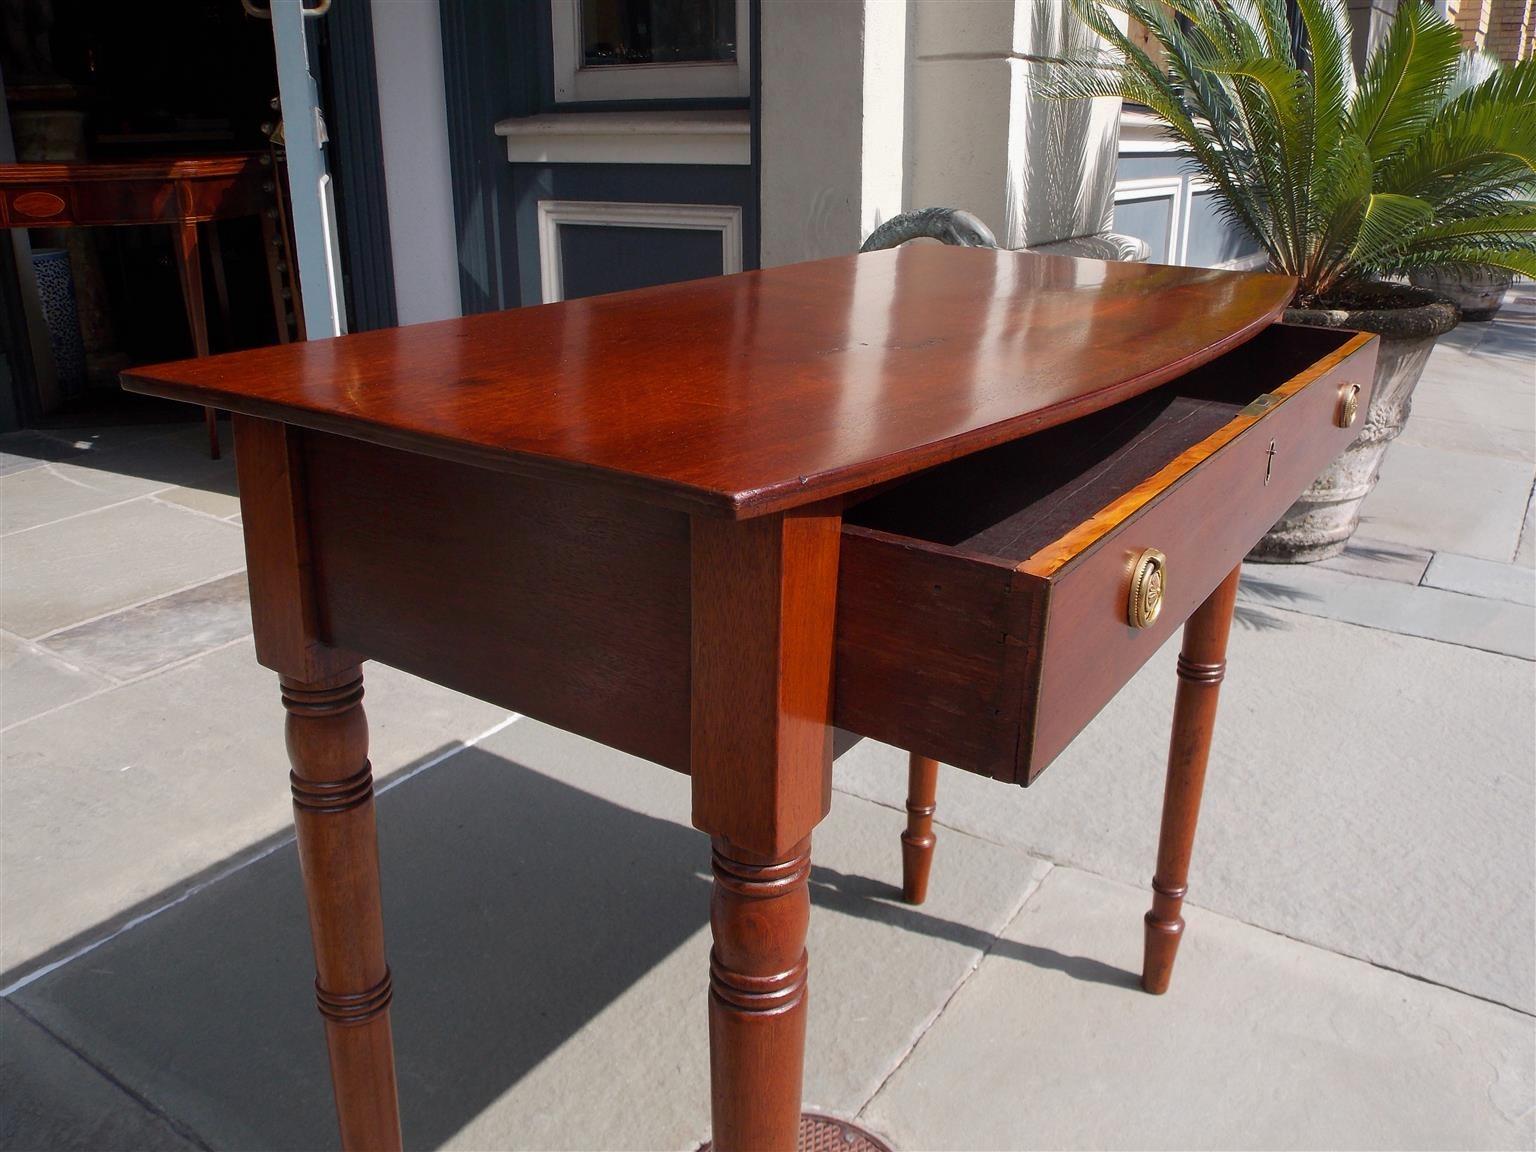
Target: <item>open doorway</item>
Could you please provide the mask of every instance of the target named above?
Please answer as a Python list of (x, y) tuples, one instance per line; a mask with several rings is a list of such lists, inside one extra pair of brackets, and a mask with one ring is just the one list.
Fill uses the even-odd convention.
[[(0, 0), (0, 66), (5, 80), (4, 162), (60, 165), (55, 182), (50, 171), (10, 169), (18, 182), (3, 188), (9, 230), (0, 245), (1, 418), (11, 427), (39, 428), (199, 419), (197, 410), (124, 393), (117, 385), (117, 372), (133, 364), (195, 355), (201, 345), (214, 352), (259, 346), (298, 335), (283, 209), (275, 99), (278, 90), (271, 25), (247, 13), (238, 0), (165, 0), (152, 6), (107, 4), (97, 0)], [(177, 209), (164, 201), (197, 199), (190, 250)], [(176, 173), (197, 173), (203, 184), (171, 178)], [(50, 211), (68, 226), (50, 226)]]

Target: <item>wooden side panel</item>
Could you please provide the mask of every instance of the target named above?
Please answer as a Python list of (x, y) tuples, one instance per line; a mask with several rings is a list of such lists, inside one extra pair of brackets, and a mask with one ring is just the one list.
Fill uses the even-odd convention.
[(1019, 734), (1021, 680), (1009, 675), (1025, 637), (1010, 637), (1010, 627), (1024, 615), (1009, 599), (1029, 593), (1009, 591), (1016, 575), (1008, 568), (934, 546), (857, 527), (844, 527), (838, 601), (835, 721), (838, 726), (983, 775), (1010, 774)]
[(287, 425), (236, 414), (233, 424), (255, 648), (260, 664), (301, 682), (320, 681), (357, 663), (357, 657), (328, 647), (321, 639), (318, 598), (315, 590), (301, 433)]
[(829, 809), (831, 785), (832, 642), (839, 557), (840, 516), (821, 507), (740, 523), (695, 516), (692, 526), (693, 654), (692, 755), (693, 825), (737, 849), (776, 859), (807, 837)]
[[(1040, 670), (1038, 717), (1032, 740), (1021, 747), (1016, 779), (1031, 782), (1210, 594), (1293, 501), (1359, 432), (1360, 424), (1344, 430), (1333, 423), (1342, 383), (1360, 383), (1359, 411), (1367, 410), (1376, 346), (1370, 343), (1300, 388), (1145, 504), (1132, 491), (1121, 502), (1134, 510), (1120, 524), (1053, 574), (1049, 615)], [(1137, 630), (1127, 622), (1126, 609), (1134, 560), (1144, 548), (1157, 548), (1168, 557), (1162, 610), (1152, 625)]]
[(687, 771), (689, 751), (689, 528), (687, 515), (617, 499), (587, 486), (530, 480), (320, 433), (303, 434), (321, 625), (327, 638), (364, 655), (675, 769)]

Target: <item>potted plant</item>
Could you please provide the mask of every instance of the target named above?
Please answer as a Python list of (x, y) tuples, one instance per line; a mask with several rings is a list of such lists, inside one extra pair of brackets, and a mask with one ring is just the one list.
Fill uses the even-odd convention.
[[(1410, 269), (1408, 278), (1411, 285), (1434, 292), (1456, 304), (1463, 321), (1483, 322), (1497, 315), (1514, 275), (1507, 269), (1478, 264), (1448, 263), (1426, 265)], [(1445, 99), (1450, 100), (1498, 73), (1502, 66), (1497, 58), (1487, 53), (1468, 50), (1462, 54), (1455, 77), (1447, 90)]]
[[(1459, 32), (1420, 0), (1406, 0), (1358, 81), (1351, 59), (1348, 18), (1342, 0), (1293, 0), (1300, 27), (1288, 24), (1285, 0), (1071, 0), (1085, 21), (1109, 44), (1101, 53), (1053, 61), (1047, 90), (1063, 98), (1115, 97), (1144, 105), (1161, 119), (1215, 195), (1224, 217), (1251, 234), (1267, 253), (1271, 270), (1298, 278), (1287, 322), (1376, 332), (1382, 339), (1373, 397), (1361, 435), (1267, 535), (1251, 558), (1277, 562), (1303, 562), (1339, 554), (1358, 522), (1360, 504), (1375, 484), (1382, 456), (1408, 416), (1411, 396), (1435, 339), (1457, 323), (1456, 308), (1426, 291), (1385, 280), (1428, 265), (1479, 265), (1536, 277), (1536, 61), (1524, 61), (1452, 93), (1461, 50)], [(1141, 22), (1167, 57), (1161, 64), (1132, 42), (1116, 21), (1119, 13)]]

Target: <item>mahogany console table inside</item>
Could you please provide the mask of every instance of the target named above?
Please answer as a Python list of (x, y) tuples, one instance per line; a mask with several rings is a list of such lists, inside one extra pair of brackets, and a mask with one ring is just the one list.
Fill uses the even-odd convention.
[(713, 953), (707, 983), (715, 1148), (792, 1148), (800, 1112), (811, 831), (829, 810), (833, 724), (999, 780), (1028, 784), (1182, 622), (1187, 628), (1144, 983), (1160, 991), (1170, 970), (1239, 560), (1350, 437), (1371, 383), (1375, 338), (1274, 324), (1295, 287), (1284, 277), (950, 248), (912, 248), (133, 370), (127, 387), (233, 411), (257, 657), (281, 677), (299, 842), (343, 1145), (392, 1148), (400, 1143), (360, 663), (375, 658), (692, 775), (693, 823), (713, 839)]
[[(0, 228), (32, 228), (164, 225), (172, 228), (183, 301), (196, 355), (208, 356), (209, 348), (200, 251), (200, 225), (244, 217), (257, 217), (261, 222), (271, 296), (280, 342), (289, 339), (276, 247), (281, 243), (274, 217), (267, 212), (274, 202), (270, 156), (259, 154), (135, 160), (118, 162), (26, 163), (0, 165)], [(219, 303), (227, 311), (222, 255), (216, 227), (207, 232)], [(220, 452), (214, 408), (204, 411), (211, 457), (218, 459)]]

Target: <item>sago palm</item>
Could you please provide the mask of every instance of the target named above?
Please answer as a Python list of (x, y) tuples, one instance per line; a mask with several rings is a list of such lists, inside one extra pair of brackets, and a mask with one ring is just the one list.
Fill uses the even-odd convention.
[[(1525, 61), (1478, 78), (1462, 66), (1459, 32), (1419, 0), (1405, 2), (1358, 81), (1350, 54), (1350, 29), (1342, 0), (1293, 0), (1301, 22), (1294, 38), (1285, 0), (1071, 0), (1085, 21), (1109, 44), (1105, 52), (1056, 61), (1047, 80), (1047, 90), (1064, 98), (1117, 97), (1144, 105), (1162, 120), (1200, 174), (1210, 182), (1224, 217), (1256, 238), (1276, 270), (1299, 278), (1298, 305), (1345, 292), (1352, 283), (1431, 263), (1481, 263), (1536, 277), (1536, 61)], [(1119, 28), (1115, 10), (1142, 23), (1167, 56), (1157, 63)]]

